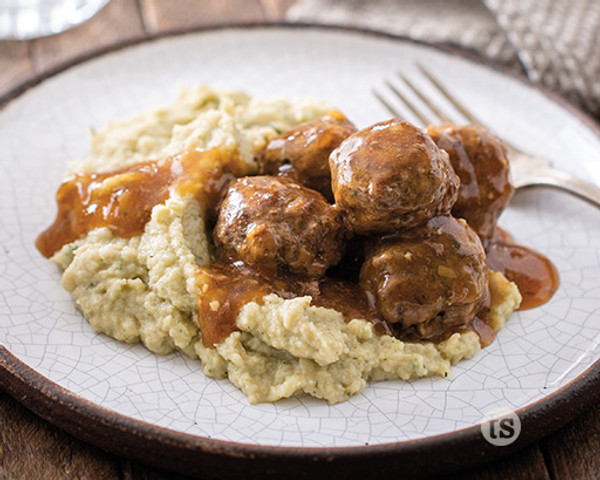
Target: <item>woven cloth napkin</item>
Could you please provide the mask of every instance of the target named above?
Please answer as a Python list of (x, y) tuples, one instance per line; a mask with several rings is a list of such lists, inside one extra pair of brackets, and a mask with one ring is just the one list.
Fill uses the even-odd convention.
[(287, 21), (359, 26), (407, 36), (416, 39), (458, 45), (475, 51), (496, 62), (525, 73), (532, 81), (541, 83), (600, 120), (600, 0), (298, 0), (286, 14)]

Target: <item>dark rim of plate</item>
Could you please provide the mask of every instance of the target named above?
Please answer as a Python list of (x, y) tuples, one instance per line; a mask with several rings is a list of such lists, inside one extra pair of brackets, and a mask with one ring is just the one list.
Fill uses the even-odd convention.
[[(393, 475), (408, 475), (415, 478), (442, 472), (448, 473), (495, 459), (514, 452), (562, 427), (600, 398), (600, 359), (571, 382), (544, 398), (516, 411), (521, 422), (521, 433), (514, 443), (503, 447), (492, 446), (483, 437), (480, 425), (420, 439), (383, 444), (346, 447), (286, 447), (254, 445), (202, 437), (175, 431), (113, 412), (78, 396), (38, 373), (0, 345), (0, 386), (22, 404), (44, 419), (80, 439), (122, 456), (185, 475), (200, 475), (204, 478), (257, 478), (285, 476), (289, 479), (330, 475), (343, 475), (350, 478), (376, 478)], [(360, 28), (333, 25), (272, 23), (236, 23), (172, 31), (126, 41), (93, 50), (23, 82), (0, 98), (0, 110), (12, 100), (46, 79), (75, 66), (108, 53), (165, 38), (224, 30), (277, 29), (316, 30), (365, 35), (426, 46), (481, 64), (538, 90), (567, 110), (600, 137), (600, 126), (593, 118), (581, 111), (553, 92), (473, 52), (454, 46), (424, 42), (397, 35)]]

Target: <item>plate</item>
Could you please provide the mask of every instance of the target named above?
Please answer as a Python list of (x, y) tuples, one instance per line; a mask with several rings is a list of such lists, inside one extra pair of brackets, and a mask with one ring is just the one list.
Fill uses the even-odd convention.
[[(221, 476), (248, 469), (247, 461), (265, 462), (272, 471), (296, 476), (311, 469), (362, 472), (427, 472), (504, 454), (562, 425), (596, 396), (600, 374), (600, 211), (577, 199), (555, 191), (538, 188), (517, 193), (499, 223), (519, 241), (546, 254), (558, 266), (561, 286), (551, 301), (539, 308), (515, 314), (495, 342), (470, 360), (455, 366), (452, 380), (438, 378), (374, 383), (343, 404), (331, 405), (302, 395), (273, 404), (249, 405), (243, 394), (227, 382), (205, 378), (198, 363), (180, 355), (156, 356), (139, 345), (129, 346), (95, 333), (75, 309), (69, 295), (60, 286), (60, 271), (37, 252), (33, 240), (55, 217), (54, 195), (68, 161), (86, 156), (90, 129), (170, 103), (182, 85), (202, 84), (244, 90), (256, 96), (313, 97), (327, 99), (361, 127), (390, 117), (371, 94), (399, 71), (419, 80), (416, 61), (426, 66), (499, 135), (523, 149), (550, 158), (558, 167), (600, 185), (600, 136), (590, 119), (521, 79), (458, 53), (384, 35), (338, 28), (259, 26), (220, 28), (158, 39), (101, 55), (53, 75), (6, 104), (0, 112), (0, 142), (2, 173), (0, 180), (0, 272), (0, 309), (1, 375), (6, 388), (37, 413), (82, 438), (122, 454), (187, 473), (200, 472)], [(502, 449), (485, 441), (480, 427), (486, 414), (498, 409), (517, 412), (522, 430)]]

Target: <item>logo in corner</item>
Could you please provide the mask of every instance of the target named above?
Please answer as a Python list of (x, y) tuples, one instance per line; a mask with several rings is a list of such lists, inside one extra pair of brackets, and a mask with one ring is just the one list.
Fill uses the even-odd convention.
[(517, 440), (521, 432), (521, 422), (519, 416), (513, 411), (503, 407), (492, 409), (486, 413), (481, 421), (481, 428), (482, 434), (486, 441), (495, 446), (506, 446), (511, 444)]

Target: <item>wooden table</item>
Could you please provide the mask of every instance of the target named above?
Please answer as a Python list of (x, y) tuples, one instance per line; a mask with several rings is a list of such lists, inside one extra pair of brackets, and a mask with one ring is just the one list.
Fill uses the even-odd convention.
[[(114, 0), (93, 19), (81, 26), (57, 36), (26, 42), (0, 42), (0, 96), (39, 74), (57, 68), (97, 49), (170, 31), (226, 23), (280, 21), (294, 0)], [(126, 479), (164, 479), (181, 478), (106, 452), (76, 439), (34, 415), (0, 390), (0, 479)], [(459, 478), (472, 479), (583, 479), (600, 478), (600, 406), (593, 408), (554, 434), (502, 460), (463, 472)]]

